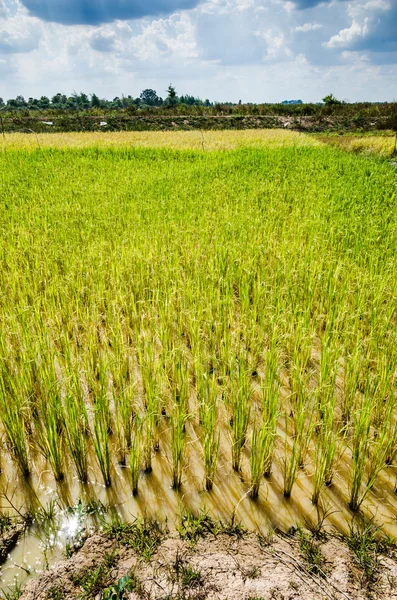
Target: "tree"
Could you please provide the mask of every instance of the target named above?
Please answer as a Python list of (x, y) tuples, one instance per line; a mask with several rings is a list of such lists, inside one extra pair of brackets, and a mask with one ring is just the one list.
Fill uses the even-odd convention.
[(168, 95), (166, 100), (168, 105), (173, 106), (175, 106), (176, 105), (178, 101), (177, 98), (177, 94), (175, 88), (171, 83), (168, 87), (167, 91)]
[(339, 105), (343, 103), (339, 100), (331, 93), (323, 98), (323, 102), (328, 106), (335, 105)]
[(143, 90), (139, 98), (141, 102), (145, 105), (150, 106), (158, 106), (162, 104), (162, 98), (160, 98), (155, 90), (149, 88), (144, 90)]
[(38, 103), (39, 107), (43, 109), (49, 108), (50, 104), (50, 102), (49, 98), (45, 96), (41, 96)]
[(95, 108), (99, 108), (101, 106), (101, 102), (99, 97), (94, 93), (91, 96), (91, 107)]

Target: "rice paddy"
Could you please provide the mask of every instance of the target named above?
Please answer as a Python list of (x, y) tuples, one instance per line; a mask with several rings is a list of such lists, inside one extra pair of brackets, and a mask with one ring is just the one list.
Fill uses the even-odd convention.
[(346, 530), (355, 514), (374, 519), (386, 534), (396, 535), (397, 419), (395, 404), (397, 370), (396, 283), (397, 252), (396, 171), (385, 160), (350, 154), (298, 134), (272, 131), (207, 133), (204, 152), (200, 132), (165, 134), (76, 134), (68, 149), (70, 135), (41, 137), (39, 149), (34, 136), (7, 138), (0, 156), (0, 346), (0, 403), (3, 505), (8, 500), (21, 511), (44, 503), (55, 492), (62, 507), (73, 506), (81, 497), (113, 505), (126, 514), (162, 515), (174, 523), (184, 509), (205, 509), (224, 521), (233, 517), (253, 528), (289, 527), (325, 514), (337, 530)]
[(351, 152), (382, 156), (386, 158), (391, 158), (397, 155), (397, 136), (395, 132), (391, 131), (386, 131), (375, 134), (355, 135), (350, 134), (342, 135), (319, 135), (318, 139), (327, 143), (344, 149)]
[(125, 131), (115, 132), (81, 132), (59, 133), (13, 133), (0, 136), (0, 149), (36, 149), (40, 147), (63, 148), (116, 148), (125, 147), (160, 148), (182, 150), (227, 150), (250, 147), (264, 147), (268, 148), (285, 146), (306, 147), (320, 146), (321, 142), (312, 137), (306, 136), (298, 132), (270, 129), (258, 130), (198, 131), (200, 130), (167, 132), (155, 131), (129, 132)]

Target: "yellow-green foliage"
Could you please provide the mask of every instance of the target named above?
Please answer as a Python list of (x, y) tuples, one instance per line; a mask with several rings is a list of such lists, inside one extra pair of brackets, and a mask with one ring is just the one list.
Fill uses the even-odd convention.
[(392, 157), (396, 151), (396, 135), (392, 132), (386, 132), (382, 135), (377, 134), (363, 135), (325, 135), (318, 136), (321, 141), (344, 149), (356, 153), (373, 154), (385, 157)]
[(289, 146), (310, 147), (322, 145), (318, 140), (298, 133), (279, 129), (258, 130), (200, 131), (170, 131), (114, 132), (83, 132), (31, 134), (12, 133), (0, 138), (0, 149), (19, 149), (24, 148), (35, 149), (39, 147), (70, 148), (82, 148), (94, 146), (100, 148), (141, 147), (208, 150), (227, 150), (242, 147), (280, 147)]
[[(309, 494), (317, 504), (324, 485), (332, 481), (343, 501), (356, 511), (370, 494), (387, 462), (395, 464), (397, 449), (395, 394), (397, 354), (396, 303), (397, 242), (396, 173), (386, 162), (346, 153), (284, 132), (205, 133), (206, 143), (214, 152), (202, 152), (200, 132), (181, 134), (89, 134), (87, 139), (114, 141), (141, 140), (196, 145), (200, 150), (113, 148), (7, 150), (0, 154), (0, 410), (6, 450), (27, 477), (39, 447), (59, 480), (64, 473), (67, 456), (81, 480), (87, 478), (86, 452), (92, 467), (97, 460), (105, 484), (111, 485), (113, 465), (119, 460), (130, 466), (133, 491), (137, 494), (139, 469), (152, 470), (152, 455), (159, 447), (169, 470), (168, 486), (183, 487), (185, 470), (192, 464), (200, 465), (202, 486), (210, 490), (221, 479), (225, 491), (234, 467), (246, 481), (248, 494), (255, 498), (267, 485), (260, 475), (278, 469), (280, 497), (294, 495), (295, 479), (309, 473)], [(241, 143), (261, 144), (265, 138), (273, 147), (215, 151)], [(382, 484), (393, 504), (393, 483), (385, 478)], [(72, 139), (86, 144), (84, 134), (73, 134)], [(186, 455), (196, 452), (195, 462)]]

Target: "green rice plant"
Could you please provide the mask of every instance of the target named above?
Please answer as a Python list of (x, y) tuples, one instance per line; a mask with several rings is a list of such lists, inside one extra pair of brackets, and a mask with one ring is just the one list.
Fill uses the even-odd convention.
[(130, 451), (130, 458), (129, 462), (130, 464), (131, 480), (132, 492), (134, 496), (138, 494), (138, 485), (141, 460), (142, 436), (142, 421), (137, 415), (134, 420), (133, 427), (133, 433), (131, 446)]
[(204, 459), (205, 483), (205, 490), (210, 491), (212, 490), (218, 463), (220, 436), (218, 421), (217, 388), (215, 379), (212, 377), (208, 384), (209, 386), (208, 394), (209, 394), (208, 400), (202, 410), (202, 414), (201, 419), (203, 432), (202, 437), (202, 444)]
[(161, 413), (160, 376), (159, 361), (156, 359), (154, 339), (149, 342), (149, 343), (140, 348), (140, 363), (142, 375), (143, 385), (145, 395), (146, 413), (144, 421), (145, 436), (143, 441), (144, 445), (143, 449), (144, 461), (144, 470), (148, 473), (152, 471), (152, 459), (153, 451), (158, 449), (159, 445), (158, 434), (158, 428), (160, 424)]
[(255, 422), (254, 424), (251, 439), (250, 466), (251, 474), (251, 478), (249, 494), (252, 499), (258, 499), (260, 485), (263, 475), (265, 463), (267, 447), (267, 441), (268, 435), (266, 422), (263, 422), (259, 430)]
[(83, 483), (87, 483), (88, 479), (88, 440), (89, 424), (87, 411), (82, 392), (76, 373), (72, 377), (71, 385), (63, 400), (63, 411), (65, 427), (66, 441), (70, 454), (74, 463), (79, 480)]
[(240, 471), (241, 454), (246, 441), (246, 436), (250, 418), (251, 408), (251, 383), (246, 368), (246, 364), (243, 358), (240, 357), (235, 367), (235, 371), (232, 375), (231, 388), (231, 396), (230, 401), (232, 412), (231, 420), (232, 442), (232, 465), (234, 470), (238, 472)]
[(328, 341), (323, 341), (320, 362), (320, 376), (316, 392), (317, 399), (316, 400), (318, 416), (318, 422), (315, 428), (317, 432), (317, 437), (315, 441), (314, 458), (314, 469), (312, 503), (316, 505), (318, 504), (321, 492), (325, 485), (331, 485), (333, 477), (333, 466), (337, 448), (338, 438), (338, 430), (336, 424), (336, 413), (337, 399), (335, 390), (337, 369), (337, 356), (336, 349), (331, 346)]
[(93, 444), (98, 463), (106, 487), (111, 486), (111, 458), (109, 440), (109, 435), (111, 431), (110, 418), (110, 404), (106, 364), (101, 361), (97, 367), (98, 370), (95, 379), (90, 379), (93, 398)]
[[(307, 380), (306, 376), (302, 374), (298, 368), (293, 368), (291, 378), (292, 418), (286, 412), (284, 413), (285, 431), (283, 466), (284, 488), (284, 497), (289, 498), (298, 473), (299, 468), (303, 465), (311, 439), (314, 425), (313, 413), (314, 413), (313, 399), (311, 394), (307, 388)], [(288, 441), (291, 440), (291, 448)]]
[(370, 393), (367, 392), (361, 400), (353, 414), (353, 418), (351, 440), (352, 462), (352, 479), (350, 489), (350, 496), (349, 505), (352, 511), (357, 512), (372, 486), (363, 485), (370, 446), (371, 436), (372, 406), (372, 399)]
[(172, 476), (172, 488), (177, 490), (181, 487), (184, 464), (184, 451), (186, 440), (186, 434), (185, 427), (188, 414), (183, 404), (175, 404), (170, 419), (171, 437)]
[(344, 376), (343, 380), (344, 384), (344, 390), (342, 414), (345, 423), (349, 425), (351, 423), (352, 413), (355, 407), (357, 392), (360, 386), (360, 379), (361, 375), (365, 370), (363, 355), (364, 351), (362, 347), (361, 343), (357, 343), (351, 357), (345, 356), (344, 363)]
[(64, 442), (64, 425), (62, 416), (62, 405), (60, 387), (55, 367), (55, 357), (52, 351), (47, 345), (42, 345), (41, 352), (39, 370), (40, 376), (36, 380), (36, 395), (33, 401), (36, 412), (35, 417), (35, 431), (37, 435), (37, 443), (42, 453), (49, 463), (52, 469), (56, 481), (62, 481), (64, 477), (64, 458), (63, 454)]
[(264, 447), (264, 463), (263, 465), (265, 477), (270, 477), (272, 468), (273, 456), (274, 451), (279, 413), (279, 398), (280, 390), (279, 367), (280, 356), (275, 336), (270, 347), (266, 352), (264, 358), (264, 371), (265, 369), (264, 379), (261, 383), (261, 400), (264, 428), (263, 433), (264, 437), (263, 441)]
[(12, 372), (6, 362), (4, 362), (0, 374), (0, 415), (6, 438), (6, 443), (9, 449), (11, 456), (19, 468), (24, 477), (29, 477), (30, 473), (28, 446), (25, 429), (24, 416), (27, 407), (23, 395), (19, 379), (17, 374)]
[(114, 415), (115, 431), (118, 442), (120, 460), (120, 464), (125, 465), (127, 453), (131, 447), (133, 422), (136, 410), (134, 405), (135, 391), (136, 384), (131, 382), (127, 379), (123, 378), (122, 372), (118, 371), (117, 367), (112, 367), (112, 377), (113, 387), (112, 392), (114, 407)]

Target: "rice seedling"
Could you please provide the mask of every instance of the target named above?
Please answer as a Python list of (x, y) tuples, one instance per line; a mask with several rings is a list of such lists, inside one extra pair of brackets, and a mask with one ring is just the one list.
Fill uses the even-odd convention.
[(1, 387), (0, 392), (1, 419), (6, 437), (6, 441), (12, 457), (18, 466), (24, 477), (29, 477), (30, 470), (27, 439), (26, 439), (24, 419), (25, 402), (23, 398), (22, 392), (18, 387), (18, 376), (10, 372), (8, 367), (3, 364), (0, 383)]
[(218, 416), (217, 391), (217, 386), (214, 377), (209, 378), (211, 379), (206, 378), (207, 382), (207, 394), (206, 401), (201, 404), (201, 420), (203, 432), (202, 443), (204, 460), (205, 482), (205, 488), (208, 492), (212, 489), (217, 469), (220, 440), (220, 432), (217, 424)]
[(273, 456), (274, 448), (276, 439), (277, 423), (279, 415), (279, 405), (280, 383), (279, 375), (280, 361), (280, 357), (279, 350), (276, 343), (276, 339), (274, 337), (271, 347), (265, 352), (264, 367), (265, 373), (264, 380), (261, 384), (261, 402), (264, 428), (263, 433), (264, 456), (263, 467), (265, 477), (270, 477), (272, 468)]
[(186, 441), (186, 433), (185, 426), (188, 415), (184, 406), (180, 404), (176, 404), (171, 415), (170, 424), (171, 422), (171, 445), (172, 467), (172, 485), (173, 489), (177, 490), (181, 487), (184, 463), (184, 458), (183, 454)]
[[(292, 368), (291, 379), (292, 417), (284, 413), (285, 427), (285, 435), (283, 465), (284, 487), (284, 497), (289, 498), (298, 473), (299, 468), (303, 466), (311, 439), (314, 424), (313, 415), (314, 411), (312, 394), (308, 390), (307, 377), (299, 371), (297, 367)], [(291, 440), (291, 448), (288, 441)]]
[(131, 446), (130, 451), (130, 464), (131, 480), (132, 492), (134, 496), (138, 494), (138, 485), (141, 460), (142, 434), (142, 423), (140, 417), (135, 417), (133, 427), (133, 433)]
[(265, 421), (259, 430), (255, 422), (254, 424), (251, 439), (250, 465), (251, 475), (251, 481), (249, 494), (252, 499), (258, 498), (261, 480), (263, 476), (266, 454), (267, 427)]
[(79, 480), (83, 483), (88, 482), (88, 440), (89, 424), (87, 411), (80, 385), (76, 375), (72, 375), (72, 381), (70, 387), (65, 396), (63, 403), (63, 411), (67, 446), (75, 466)]
[(242, 356), (234, 367), (234, 373), (232, 373), (231, 388), (230, 392), (231, 394), (230, 402), (232, 411), (231, 420), (232, 442), (232, 466), (235, 471), (240, 472), (241, 453), (246, 441), (247, 431), (250, 419), (251, 407), (250, 399), (251, 395), (251, 383), (247, 371), (247, 366)]
[(108, 390), (108, 382), (106, 365), (102, 360), (96, 367), (95, 379), (91, 379), (91, 386), (93, 397), (93, 444), (101, 474), (103, 478), (105, 486), (111, 486), (111, 454), (109, 440), (109, 433), (111, 432), (110, 415), (110, 402)]
[(155, 354), (155, 350), (154, 339), (148, 344), (142, 346), (140, 362), (145, 396), (145, 403), (146, 413), (144, 423), (145, 432), (143, 453), (144, 457), (144, 470), (148, 473), (152, 471), (152, 459), (153, 451), (158, 449), (159, 445), (158, 437), (157, 433), (160, 422), (161, 412), (160, 383), (159, 364)]

